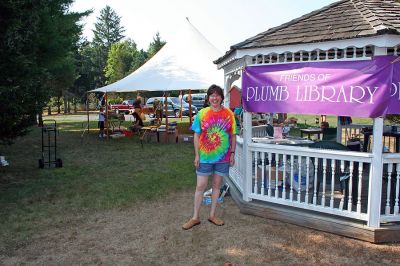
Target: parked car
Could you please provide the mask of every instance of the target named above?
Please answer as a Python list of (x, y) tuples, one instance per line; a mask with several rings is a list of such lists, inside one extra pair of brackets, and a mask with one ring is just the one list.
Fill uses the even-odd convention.
[(115, 104), (111, 105), (111, 110), (114, 110), (117, 114), (121, 112), (122, 113), (129, 114), (133, 112), (134, 108), (133, 106), (134, 100), (130, 100), (132, 99), (128, 100), (124, 100), (121, 104)]
[[(201, 110), (203, 108), (205, 99), (207, 94), (205, 93), (198, 93), (196, 94), (191, 94), (192, 101), (192, 105), (196, 106), (198, 110)], [(185, 94), (183, 97), (183, 99), (185, 102), (189, 102), (188, 101), (189, 94)]]
[[(179, 98), (180, 97), (168, 97), (168, 116), (172, 116), (179, 117), (180, 115), (181, 102)], [(164, 105), (165, 98), (163, 97), (152, 97), (147, 100), (145, 107), (148, 108), (153, 107), (154, 100), (157, 99)], [(185, 116), (189, 116), (189, 104), (183, 100), (182, 101), (182, 115)], [(196, 106), (192, 106), (192, 116), (196, 115), (198, 111), (197, 107)], [(165, 108), (163, 108), (163, 115), (165, 118)]]

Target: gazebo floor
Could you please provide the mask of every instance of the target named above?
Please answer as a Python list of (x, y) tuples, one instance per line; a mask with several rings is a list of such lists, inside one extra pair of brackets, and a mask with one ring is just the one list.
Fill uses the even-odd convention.
[(373, 228), (367, 227), (365, 222), (350, 219), (327, 214), (299, 209), (293, 207), (255, 200), (247, 202), (242, 199), (242, 194), (228, 178), (224, 181), (230, 184), (230, 193), (234, 201), (242, 213), (266, 218), (306, 227), (343, 236), (370, 242), (375, 243), (381, 243), (400, 242), (400, 225), (395, 223), (383, 225), (379, 228)]

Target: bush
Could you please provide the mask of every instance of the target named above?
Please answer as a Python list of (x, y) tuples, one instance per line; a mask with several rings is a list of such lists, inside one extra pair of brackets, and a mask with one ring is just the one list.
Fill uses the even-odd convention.
[(389, 121), (394, 124), (400, 124), (400, 115), (388, 115), (387, 114), (386, 119)]

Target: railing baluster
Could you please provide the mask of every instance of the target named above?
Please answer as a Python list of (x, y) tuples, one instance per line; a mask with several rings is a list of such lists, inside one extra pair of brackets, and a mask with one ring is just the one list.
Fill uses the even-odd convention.
[(290, 201), (293, 201), (293, 181), (294, 177), (293, 168), (294, 160), (294, 156), (291, 156), (290, 171)]
[(278, 198), (279, 193), (278, 189), (279, 177), (279, 154), (276, 153), (275, 156), (276, 165), (275, 168), (276, 168), (275, 175), (275, 198)]
[(348, 193), (349, 197), (348, 195), (348, 212), (351, 212), (352, 210), (352, 191), (353, 177), (354, 161), (350, 161), (350, 168), (349, 166), (350, 175), (349, 180)]
[[(339, 209), (342, 211), (343, 210), (344, 202), (345, 195), (343, 194), (342, 193), (340, 202), (339, 205)], [(344, 166), (345, 162), (342, 160), (340, 160), (340, 165), (341, 173), (345, 174), (344, 173)]]
[(333, 208), (334, 206), (334, 198), (335, 182), (335, 160), (332, 159), (331, 162), (331, 187), (330, 204), (330, 208)]
[(388, 166), (388, 172), (387, 195), (385, 210), (385, 214), (387, 215), (390, 214), (390, 203), (391, 185), (391, 177), (393, 168), (393, 164), (391, 163), (389, 163)]
[(317, 203), (317, 190), (318, 180), (317, 182), (318, 176), (317, 177), (318, 171), (318, 159), (320, 158), (315, 157), (314, 160), (315, 158), (315, 162), (314, 179), (314, 187), (313, 204), (316, 205)]
[(310, 163), (310, 159), (308, 155), (306, 158), (307, 175), (306, 173), (306, 188), (305, 199), (305, 203), (308, 204), (309, 202), (309, 179), (310, 173), (309, 169)]
[(282, 187), (283, 185), (282, 194), (282, 198), (286, 200), (286, 164), (287, 156), (285, 153), (283, 156), (283, 182)]
[(298, 182), (297, 201), (300, 202), (301, 202), (301, 172), (302, 160), (302, 156), (298, 156)]
[(268, 152), (268, 159), (269, 167), (268, 182), (268, 195), (270, 198), (271, 194), (271, 180), (272, 164), (272, 156), (271, 152)]
[(326, 183), (326, 169), (327, 159), (325, 158), (323, 158), (323, 187), (321, 203), (322, 206), (325, 207), (325, 199)]
[(264, 182), (265, 178), (265, 152), (261, 152), (261, 165), (262, 163), (261, 175), (262, 179), (261, 180), (261, 195), (265, 195), (265, 190), (264, 186), (265, 186)]
[(396, 193), (394, 209), (394, 214), (397, 215), (399, 214), (399, 189), (400, 183), (399, 185), (400, 179), (400, 163), (397, 163), (396, 168), (397, 175), (396, 186)]
[(359, 171), (358, 182), (358, 190), (357, 207), (357, 213), (361, 213), (361, 202), (362, 186), (362, 182), (363, 168), (363, 164), (361, 161), (359, 164), (358, 173)]
[(258, 190), (257, 180), (258, 178), (258, 152), (254, 152), (254, 175), (255, 173), (254, 184), (253, 193), (257, 194)]

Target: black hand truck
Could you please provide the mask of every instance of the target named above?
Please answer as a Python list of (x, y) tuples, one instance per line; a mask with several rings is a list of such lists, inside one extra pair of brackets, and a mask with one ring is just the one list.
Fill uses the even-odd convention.
[(62, 160), (59, 158), (57, 158), (57, 125), (56, 120), (48, 119), (49, 120), (44, 120), (41, 128), (42, 144), (42, 157), (39, 161), (39, 168), (43, 169), (46, 166), (50, 167), (54, 165), (57, 169), (62, 167)]

